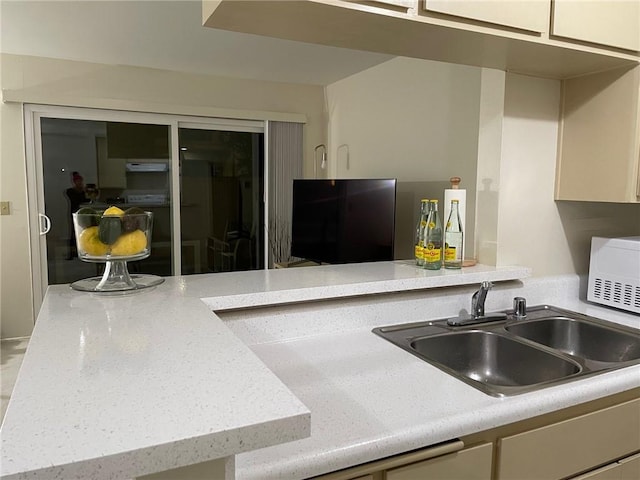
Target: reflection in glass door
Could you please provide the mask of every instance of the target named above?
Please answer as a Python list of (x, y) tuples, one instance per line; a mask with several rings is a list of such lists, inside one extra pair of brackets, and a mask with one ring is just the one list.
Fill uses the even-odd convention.
[(264, 268), (264, 135), (261, 127), (242, 126), (229, 130), (214, 129), (210, 126), (201, 124), (181, 124), (179, 131), (180, 161), (180, 207), (182, 255), (182, 272), (186, 274), (248, 270)]
[(47, 265), (49, 284), (67, 283), (100, 274), (100, 265), (81, 262), (76, 255), (71, 214), (92, 201), (86, 191), (87, 186), (97, 185), (97, 167), (98, 149), (105, 149), (106, 123), (80, 120), (42, 118), (40, 123), (41, 135), (45, 213), (50, 220), (51, 227), (46, 236)]
[(50, 218), (50, 231), (32, 239), (34, 262), (38, 269), (34, 276), (34, 306), (38, 308), (47, 285), (68, 283), (102, 274), (103, 265), (83, 262), (77, 258), (71, 213), (85, 206), (100, 211), (114, 204), (123, 210), (135, 207), (154, 212), (154, 220), (150, 258), (128, 264), (129, 271), (165, 276), (170, 275), (260, 269), (265, 267), (265, 215), (264, 196), (265, 182), (264, 121), (208, 120), (204, 122), (201, 118), (52, 107), (28, 107), (25, 112), (26, 125), (33, 142), (28, 148), (30, 183), (35, 186), (29, 193), (32, 211), (31, 230), (38, 232), (37, 218), (41, 213)]
[(51, 228), (46, 237), (46, 247), (48, 284), (62, 284), (101, 274), (103, 265), (83, 262), (77, 258), (71, 214), (84, 206), (101, 211), (114, 204), (123, 210), (136, 206), (154, 213), (151, 257), (128, 265), (131, 273), (138, 271), (159, 275), (171, 275), (170, 158), (169, 125), (160, 125), (42, 117), (40, 121), (41, 148), (44, 197), (44, 212), (50, 220)]
[(100, 210), (114, 204), (124, 210), (135, 207), (153, 211), (154, 220), (150, 258), (128, 264), (130, 273), (147, 273), (163, 276), (266, 268), (266, 243), (265, 176), (268, 153), (264, 150), (265, 121), (220, 119), (52, 106), (25, 105), (25, 121), (30, 240), (33, 269), (33, 307), (38, 312), (48, 285), (65, 284), (102, 274), (103, 265), (83, 262), (77, 258), (71, 220), (71, 211), (86, 206)]

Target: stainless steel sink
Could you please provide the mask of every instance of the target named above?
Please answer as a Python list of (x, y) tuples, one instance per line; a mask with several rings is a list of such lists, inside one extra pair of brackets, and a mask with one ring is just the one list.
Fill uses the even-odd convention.
[(478, 382), (503, 387), (518, 387), (542, 383), (566, 377), (580, 372), (580, 366), (572, 361), (497, 333), (473, 330), (414, 339), (409, 345), (416, 353), (448, 370)]
[(568, 317), (560, 316), (512, 324), (505, 327), (507, 331), (513, 334), (571, 355), (581, 357), (589, 361), (611, 363), (627, 362), (640, 359), (640, 337), (636, 334), (629, 333), (600, 324)]
[(640, 363), (640, 331), (574, 312), (545, 305), (529, 308), (526, 320), (516, 319), (506, 311), (507, 319), (480, 325), (462, 326), (447, 325), (447, 319), (375, 328), (373, 332), (416, 356), (464, 382), (490, 395), (505, 396), (528, 392)]

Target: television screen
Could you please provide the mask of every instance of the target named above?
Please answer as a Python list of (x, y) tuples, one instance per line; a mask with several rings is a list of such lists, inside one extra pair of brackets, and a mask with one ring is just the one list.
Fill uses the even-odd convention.
[(291, 252), (292, 256), (314, 261), (335, 264), (393, 260), (394, 256), (395, 203), (396, 197), (396, 179), (299, 179), (293, 181), (292, 238)]

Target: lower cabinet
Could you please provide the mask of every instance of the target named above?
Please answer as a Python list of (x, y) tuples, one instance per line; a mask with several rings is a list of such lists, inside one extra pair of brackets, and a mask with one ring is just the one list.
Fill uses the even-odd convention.
[(617, 467), (620, 474), (620, 480), (634, 480), (640, 479), (640, 453), (626, 458), (618, 462), (617, 463)]
[(462, 479), (471, 480), (485, 480), (491, 478), (492, 464), (492, 444), (486, 443), (454, 453), (392, 469), (386, 471), (386, 480), (412, 480), (421, 479), (454, 480)]
[(640, 480), (640, 388), (627, 392), (472, 435), (412, 452), (383, 459), (318, 477), (314, 480), (561, 480)]
[(574, 477), (570, 480), (636, 480), (640, 479), (640, 453), (623, 459), (588, 473)]
[(391, 457), (315, 478), (315, 480), (415, 480), (419, 479), (448, 480), (486, 480), (491, 478), (493, 451), (493, 445), (489, 443), (484, 443), (464, 449), (464, 443), (459, 440), (449, 442), (404, 454)]
[(497, 479), (531, 478), (536, 479), (553, 479), (566, 478), (592, 469), (640, 451), (640, 398), (562, 421), (501, 438), (497, 440), (498, 459), (497, 464)]

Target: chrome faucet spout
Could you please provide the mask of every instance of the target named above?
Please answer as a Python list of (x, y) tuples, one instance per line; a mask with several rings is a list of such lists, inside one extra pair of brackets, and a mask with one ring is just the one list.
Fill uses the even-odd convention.
[(494, 286), (490, 281), (483, 281), (480, 286), (479, 290), (474, 293), (472, 297), (471, 307), (471, 311), (469, 315), (460, 315), (457, 317), (448, 319), (446, 323), (450, 326), (462, 326), (488, 322), (506, 320), (507, 315), (503, 313), (493, 313), (485, 315), (485, 302), (488, 291)]
[(471, 311), (471, 315), (476, 318), (481, 317), (485, 315), (485, 302), (488, 291), (493, 287), (492, 283), (488, 281), (483, 281), (481, 284), (480, 289), (473, 294), (472, 298)]

